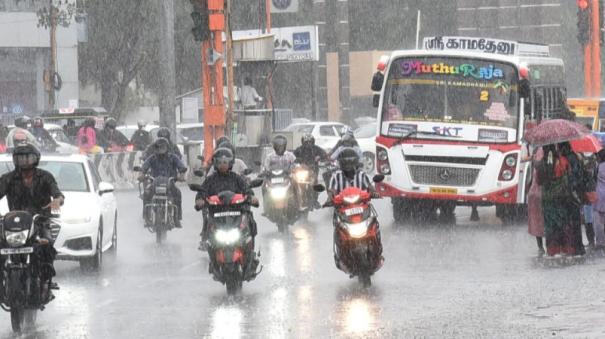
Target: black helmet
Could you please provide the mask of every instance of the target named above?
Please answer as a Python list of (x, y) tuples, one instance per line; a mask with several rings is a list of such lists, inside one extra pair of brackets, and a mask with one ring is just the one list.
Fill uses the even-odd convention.
[(32, 120), (32, 127), (41, 128), (45, 127), (44, 126), (44, 122), (42, 118), (38, 116)]
[(229, 142), (230, 144), (231, 140), (227, 137), (225, 136), (222, 136), (216, 140), (216, 147), (219, 148), (221, 144), (226, 143), (224, 142)]
[(164, 155), (168, 153), (170, 149), (170, 144), (168, 140), (164, 138), (158, 138), (154, 143), (155, 150), (156, 154)]
[(16, 169), (29, 169), (37, 167), (40, 159), (40, 153), (38, 149), (34, 145), (27, 143), (16, 146), (13, 151), (13, 162)]
[(212, 160), (213, 162), (214, 169), (218, 172), (220, 163), (229, 162), (229, 169), (231, 169), (235, 161), (233, 152), (228, 148), (224, 147), (219, 147), (214, 151)]
[(170, 140), (171, 134), (169, 129), (165, 127), (160, 127), (157, 133), (157, 137), (160, 138), (165, 138), (168, 140)]
[(345, 147), (352, 147), (357, 146), (357, 142), (352, 134), (347, 134), (349, 133), (342, 135), (341, 140), (341, 145)]
[(235, 157), (235, 147), (231, 142), (227, 141), (220, 142), (222, 143), (217, 144), (217, 148), (228, 148), (233, 154)]
[(117, 126), (117, 121), (113, 118), (109, 117), (111, 118), (107, 118), (105, 121), (104, 127), (106, 128), (115, 129)]
[(311, 146), (315, 145), (315, 138), (309, 133), (307, 133), (303, 135), (301, 139), (301, 142), (303, 146)]
[(341, 171), (348, 172), (355, 171), (359, 163), (359, 156), (357, 152), (353, 148), (349, 147), (344, 147), (338, 155), (338, 160)]
[(26, 129), (28, 124), (30, 120), (29, 117), (25, 116), (17, 118), (16, 118), (14, 122), (15, 126), (17, 127)]
[(274, 150), (276, 154), (281, 156), (285, 153), (287, 145), (287, 140), (285, 136), (281, 135), (276, 135), (273, 139), (272, 141), (272, 145)]

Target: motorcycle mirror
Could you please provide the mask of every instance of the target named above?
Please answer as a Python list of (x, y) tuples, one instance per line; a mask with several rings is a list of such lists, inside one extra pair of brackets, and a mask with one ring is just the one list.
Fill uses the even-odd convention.
[(201, 191), (202, 186), (198, 184), (189, 184), (189, 186), (190, 190), (195, 191)]
[(255, 179), (250, 182), (250, 186), (253, 188), (255, 188), (259, 187), (263, 185), (264, 180), (260, 179)]
[(320, 193), (325, 191), (326, 190), (325, 186), (324, 186), (321, 184), (317, 184), (313, 186), (313, 190), (316, 192)]
[(385, 176), (381, 174), (378, 174), (373, 177), (373, 181), (374, 183), (378, 183), (382, 182), (385, 178)]
[(141, 172), (142, 170), (143, 169), (139, 166), (134, 166), (133, 169), (133, 171), (137, 172)]
[(243, 175), (248, 175), (254, 172), (253, 171), (253, 170), (249, 168), (248, 168), (243, 171)]
[(194, 175), (198, 177), (204, 177), (205, 174), (203, 170), (199, 169), (195, 170), (194, 171)]

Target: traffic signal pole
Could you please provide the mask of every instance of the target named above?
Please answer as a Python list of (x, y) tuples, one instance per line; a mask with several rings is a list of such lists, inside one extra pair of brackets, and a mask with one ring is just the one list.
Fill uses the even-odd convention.
[(600, 46), (601, 42), (600, 19), (600, 9), (599, 0), (576, 0), (578, 8), (578, 39), (583, 49), (584, 55), (584, 83), (585, 97), (601, 97), (601, 59)]
[(592, 82), (591, 90), (592, 90), (591, 96), (599, 98), (601, 95), (601, 69), (600, 36), (600, 17), (599, 0), (590, 0), (591, 12), (591, 39), (590, 43), (591, 51), (591, 62), (592, 74), (591, 78)]

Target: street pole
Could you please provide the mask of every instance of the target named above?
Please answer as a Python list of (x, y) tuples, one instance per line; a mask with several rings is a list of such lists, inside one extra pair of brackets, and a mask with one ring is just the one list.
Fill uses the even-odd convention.
[(349, 23), (349, 7), (348, 0), (339, 0), (336, 6), (337, 26), (336, 30), (337, 34), (338, 49), (339, 79), (339, 94), (341, 113), (341, 121), (349, 122), (351, 118), (350, 109), (350, 86), (349, 47), (350, 36)]
[(176, 140), (176, 114), (175, 112), (176, 104), (175, 46), (174, 41), (174, 0), (158, 0), (159, 2), (161, 16), (160, 29), (160, 49), (159, 54), (160, 58), (159, 71), (161, 88), (160, 89), (159, 105), (160, 113), (160, 125), (168, 128), (171, 132), (173, 141)]
[(236, 118), (234, 115), (234, 83), (233, 60), (233, 45), (231, 25), (231, 0), (227, 0), (225, 17), (226, 43), (226, 58), (227, 82), (228, 104), (227, 116), (226, 119), (227, 133), (232, 139), (237, 131), (234, 131), (234, 123)]
[(592, 80), (592, 91), (591, 96), (598, 98), (601, 96), (601, 75), (600, 30), (600, 20), (599, 1), (597, 0), (590, 1), (591, 11), (591, 39), (590, 44), (591, 48)]
[(55, 103), (56, 99), (55, 86), (56, 60), (56, 52), (57, 48), (56, 43), (57, 13), (58, 9), (53, 5), (53, 0), (49, 0), (50, 29), (50, 62), (48, 74), (49, 94), (49, 110), (55, 109)]
[(314, 22), (317, 27), (319, 51), (319, 60), (314, 63), (314, 85), (313, 120), (327, 120), (328, 116), (327, 89), (327, 66), (326, 51), (327, 53), (326, 36), (327, 27), (326, 24), (326, 10), (327, 12), (326, 0), (313, 0), (313, 9), (315, 22)]

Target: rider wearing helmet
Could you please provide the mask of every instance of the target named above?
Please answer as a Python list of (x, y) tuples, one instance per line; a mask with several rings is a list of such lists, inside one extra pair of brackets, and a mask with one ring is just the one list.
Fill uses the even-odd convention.
[[(64, 201), (64, 196), (59, 189), (56, 180), (50, 172), (38, 168), (40, 153), (33, 144), (18, 144), (13, 151), (14, 170), (3, 175), (0, 179), (0, 199), (6, 196), (10, 211), (27, 211), (33, 215), (38, 213), (41, 217), (37, 219), (36, 229), (39, 246), (34, 246), (36, 258), (42, 263), (41, 278), (45, 281), (50, 282), (55, 273), (53, 266), (53, 262), (56, 252), (52, 246), (53, 239), (50, 230), (49, 219), (53, 210), (57, 212)], [(51, 296), (50, 290), (44, 297), (47, 301)]]
[(100, 146), (107, 152), (111, 152), (128, 146), (129, 141), (121, 132), (116, 129), (117, 125), (117, 121), (113, 118), (106, 118), (104, 125), (103, 130), (98, 133), (97, 137), (97, 141)]
[(315, 173), (318, 173), (318, 162), (328, 160), (328, 157), (325, 151), (320, 147), (315, 144), (315, 139), (312, 135), (307, 133), (301, 137), (301, 145), (293, 152), (296, 157), (296, 162), (304, 164), (313, 169), (314, 169)]
[[(212, 163), (215, 172), (207, 176), (196, 195), (195, 202), (195, 206), (196, 210), (200, 210), (205, 206), (205, 202), (208, 197), (216, 195), (224, 191), (230, 191), (238, 194), (242, 194), (251, 197), (251, 204), (258, 205), (258, 199), (254, 197), (254, 193), (244, 178), (244, 177), (236, 173), (232, 170), (235, 160), (234, 156), (230, 149), (221, 147), (216, 149), (213, 154)], [(249, 216), (251, 223), (251, 234), (254, 238), (257, 232), (256, 225), (250, 211)], [(202, 232), (202, 245), (203, 247), (207, 239), (207, 230), (206, 219), (205, 217)]]
[[(142, 166), (142, 174), (140, 178), (141, 180), (148, 171), (152, 177), (160, 177), (174, 178), (181, 181), (184, 181), (184, 174), (187, 170), (187, 168), (179, 158), (170, 152), (169, 147), (170, 145), (167, 139), (163, 138), (159, 138), (153, 145), (155, 150), (155, 154), (145, 160), (144, 164)], [(174, 201), (178, 208), (178, 215), (175, 219), (175, 226), (180, 229), (181, 226), (180, 221), (182, 217), (181, 191), (173, 184), (170, 188), (170, 193), (174, 199)], [(145, 198), (144, 204), (148, 203), (151, 199), (151, 194), (147, 194)]]
[(44, 122), (42, 118), (38, 116), (33, 119), (31, 125), (30, 131), (37, 141), (43, 151), (55, 152), (59, 145), (57, 143), (47, 130), (44, 127)]
[[(248, 168), (244, 161), (236, 157), (235, 156), (233, 165), (231, 170), (237, 174), (241, 175), (245, 175), (244, 171), (245, 172)], [(235, 147), (228, 139), (224, 139), (219, 143), (217, 139), (217, 148), (226, 148), (231, 151), (234, 156), (235, 154)], [(208, 176), (212, 174), (216, 171), (214, 166), (211, 166), (207, 174)]]
[(133, 151), (145, 151), (147, 147), (151, 144), (151, 138), (149, 132), (145, 130), (146, 122), (143, 120), (139, 120), (137, 123), (138, 129), (134, 133), (131, 138), (130, 142), (133, 146)]
[(38, 142), (36, 138), (32, 133), (28, 131), (28, 126), (30, 119), (26, 116), (15, 119), (15, 126), (8, 134), (5, 141), (6, 146), (10, 150), (20, 143), (27, 143), (32, 145), (38, 148), (39, 146)]
[[(170, 146), (169, 148), (171, 153), (175, 154), (178, 158), (182, 160), (182, 155), (177, 145), (172, 142), (171, 138), (171, 134), (169, 129), (165, 127), (161, 127), (160, 129), (159, 127), (157, 134), (157, 138), (164, 138), (169, 141)], [(154, 144), (150, 144), (152, 145), (148, 146), (143, 155), (143, 159), (145, 159), (152, 155), (154, 152), (154, 150), (152, 146)]]
[(360, 147), (353, 134), (347, 133), (340, 138), (339, 145), (331, 154), (331, 160), (337, 160), (341, 151), (345, 148), (352, 148), (357, 152), (359, 159), (362, 159), (363, 153)]
[(290, 170), (291, 165), (296, 161), (296, 157), (293, 153), (286, 150), (287, 146), (287, 139), (282, 135), (276, 135), (272, 141), (273, 151), (269, 154), (267, 156), (264, 161), (262, 171), (265, 173), (271, 172), (270, 171), (275, 168), (287, 170)]
[(328, 193), (331, 198), (339, 193), (347, 187), (355, 187), (372, 192), (374, 194), (375, 190), (367, 174), (359, 168), (359, 162), (360, 158), (357, 151), (351, 147), (344, 147), (339, 153), (338, 157), (339, 169), (333, 173), (329, 184)]

